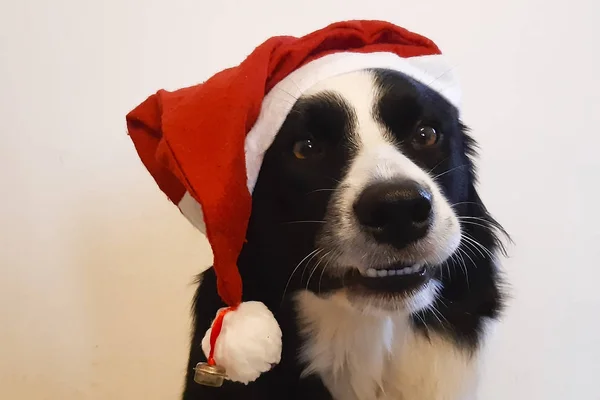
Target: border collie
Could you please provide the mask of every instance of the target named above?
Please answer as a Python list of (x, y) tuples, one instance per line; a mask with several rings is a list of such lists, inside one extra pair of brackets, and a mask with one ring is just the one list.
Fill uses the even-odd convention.
[(460, 120), (457, 109), (426, 86), (398, 72), (386, 70), (363, 70), (323, 80), (298, 99), (283, 91), (280, 98), (295, 105), (265, 156), (253, 196), (253, 207), (246, 243), (238, 262), (243, 281), (245, 300), (263, 301), (274, 313), (283, 331), (282, 362), (248, 385), (227, 381), (220, 389), (198, 385), (193, 380), (195, 364), (205, 360), (200, 343), (218, 308), (224, 307), (216, 291), (216, 276), (212, 269), (203, 274), (194, 300), (194, 327), (183, 400), (243, 399), (272, 400), (294, 399), (377, 400), (454, 400), (471, 398), (476, 388), (478, 355), (487, 321), (496, 320), (503, 305), (496, 257), (502, 250), (502, 227), (490, 216), (476, 191), (474, 166), (475, 144)]

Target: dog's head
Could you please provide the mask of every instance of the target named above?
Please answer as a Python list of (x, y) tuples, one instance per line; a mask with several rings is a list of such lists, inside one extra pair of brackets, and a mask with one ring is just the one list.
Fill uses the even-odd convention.
[(244, 280), (261, 280), (269, 292), (278, 297), (300, 289), (308, 289), (320, 295), (339, 298), (360, 309), (405, 309), (416, 311), (430, 305), (444, 278), (444, 271), (462, 264), (467, 268), (466, 259), (475, 249), (485, 255), (494, 237), (479, 238), (465, 231), (466, 224), (492, 225), (474, 187), (473, 144), (459, 118), (458, 110), (436, 92), (403, 74), (386, 70), (365, 70), (323, 80), (297, 100), (286, 93), (279, 95), (281, 101), (293, 102), (294, 106), (265, 156), (253, 196), (253, 209), (248, 234), (248, 243), (241, 258), (263, 263), (243, 269)]

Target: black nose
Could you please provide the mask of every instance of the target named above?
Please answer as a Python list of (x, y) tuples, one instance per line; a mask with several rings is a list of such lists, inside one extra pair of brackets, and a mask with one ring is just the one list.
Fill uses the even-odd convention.
[(363, 191), (354, 205), (354, 210), (357, 218), (363, 228), (374, 236), (376, 240), (382, 243), (390, 244), (400, 248), (425, 236), (429, 227), (432, 213), (432, 195), (428, 189), (413, 181), (393, 181), (377, 183), (369, 186)]

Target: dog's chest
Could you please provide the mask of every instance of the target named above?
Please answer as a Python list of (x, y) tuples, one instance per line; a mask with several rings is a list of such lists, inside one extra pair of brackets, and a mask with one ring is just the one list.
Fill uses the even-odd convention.
[(301, 295), (298, 300), (298, 311), (305, 341), (301, 352), (302, 358), (306, 365), (305, 374), (318, 374), (335, 400), (464, 400), (470, 391), (475, 372), (470, 358), (451, 343), (435, 335), (427, 339), (410, 327), (408, 316), (393, 317), (367, 315), (349, 310), (311, 295)]

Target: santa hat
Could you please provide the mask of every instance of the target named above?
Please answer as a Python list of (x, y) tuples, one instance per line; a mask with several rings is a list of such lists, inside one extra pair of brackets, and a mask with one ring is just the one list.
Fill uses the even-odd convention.
[(140, 157), (160, 188), (191, 222), (206, 234), (214, 254), (214, 265), (219, 295), (228, 307), (219, 311), (202, 344), (209, 364), (225, 368), (229, 380), (248, 383), (280, 361), (281, 331), (272, 313), (260, 302), (242, 303), (242, 282), (236, 263), (243, 246), (251, 210), (251, 194), (256, 183), (263, 157), (292, 107), (291, 97), (297, 99), (317, 82), (337, 75), (365, 69), (384, 68), (399, 71), (432, 88), (458, 108), (460, 99), (457, 83), (437, 46), (429, 39), (389, 23), (380, 21), (350, 21), (336, 23), (300, 38), (285, 36), (271, 38), (259, 46), (238, 66), (220, 72), (201, 84), (171, 92), (159, 90), (127, 115), (128, 130)]

